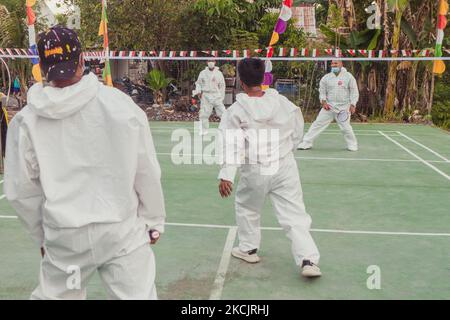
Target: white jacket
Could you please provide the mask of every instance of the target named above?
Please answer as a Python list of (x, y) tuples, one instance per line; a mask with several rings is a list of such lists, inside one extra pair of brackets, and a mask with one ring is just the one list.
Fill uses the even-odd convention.
[[(233, 159), (244, 158), (244, 163), (251, 163), (250, 154), (257, 153), (252, 156), (256, 161), (256, 164), (268, 164), (282, 159), (292, 152), (303, 139), (304, 121), (301, 109), (295, 105), (286, 98), (273, 89), (268, 89), (263, 97), (250, 97), (246, 94), (237, 94), (236, 101), (223, 115), (219, 126), (224, 139), (223, 164), (218, 178), (233, 182), (238, 168), (243, 164), (241, 163), (230, 162), (226, 154), (231, 151), (234, 155), (229, 158)], [(244, 141), (240, 141), (237, 139), (227, 139), (227, 130), (237, 131)], [(260, 138), (255, 140), (258, 145), (252, 145), (251, 139), (256, 136)], [(278, 134), (272, 135), (269, 131), (273, 130)]]
[(342, 68), (341, 72), (337, 76), (332, 72), (326, 75), (321, 79), (319, 93), (320, 91), (320, 101), (326, 101), (335, 108), (339, 110), (346, 110), (352, 105), (356, 106), (359, 99), (359, 92), (356, 80), (351, 73), (346, 70), (346, 68)]
[(225, 99), (226, 86), (224, 77), (222, 73), (218, 67), (215, 67), (212, 72), (207, 66), (199, 75), (198, 79), (196, 83), (196, 88), (194, 92), (194, 95), (201, 93), (209, 95), (221, 97), (223, 101), (224, 97)]
[(115, 223), (123, 221), (132, 215), (138, 215), (146, 224), (148, 229), (152, 228), (164, 232), (165, 210), (163, 194), (160, 182), (161, 173), (146, 115), (128, 96), (116, 89), (104, 86), (92, 72), (76, 84), (65, 88), (44, 87), (39, 83), (31, 87), (28, 93), (28, 105), (13, 118), (8, 133), (6, 153), (4, 184), (5, 195), (36, 242), (41, 246), (45, 238), (43, 225), (55, 228), (75, 228), (94, 223)]

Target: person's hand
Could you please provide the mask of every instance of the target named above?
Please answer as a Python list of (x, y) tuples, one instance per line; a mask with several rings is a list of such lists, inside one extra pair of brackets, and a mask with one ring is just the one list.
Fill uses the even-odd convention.
[(352, 115), (355, 114), (356, 110), (356, 107), (353, 105), (351, 105), (350, 108), (350, 112)]
[(322, 102), (322, 107), (326, 110), (331, 110), (331, 106), (325, 101)]
[(223, 199), (224, 198), (229, 197), (231, 194), (233, 190), (233, 184), (232, 182), (221, 179), (219, 186), (219, 192)]
[(151, 239), (150, 244), (152, 245), (156, 244), (160, 238), (160, 233), (156, 230), (151, 230), (149, 231), (150, 241)]
[(44, 258), (45, 254), (45, 251), (43, 247), (40, 248), (41, 257)]

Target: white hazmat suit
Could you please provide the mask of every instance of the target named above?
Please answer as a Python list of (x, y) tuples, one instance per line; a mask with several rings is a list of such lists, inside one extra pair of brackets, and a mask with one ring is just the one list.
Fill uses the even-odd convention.
[[(320, 256), (318, 249), (310, 233), (311, 218), (306, 212), (297, 164), (292, 152), (301, 140), (303, 135), (304, 123), (302, 114), (300, 109), (275, 90), (269, 88), (262, 98), (250, 97), (245, 94), (239, 94), (236, 101), (225, 113), (219, 127), (224, 136), (229, 132), (237, 132), (244, 137), (244, 143), (240, 142), (236, 139), (225, 138), (224, 147), (224, 163), (219, 175), (219, 179), (234, 182), (236, 171), (240, 168), (240, 179), (236, 194), (235, 206), (239, 240), (239, 249), (243, 252), (259, 249), (261, 240), (260, 223), (260, 218), (266, 197), (269, 196), (278, 221), (291, 241), (291, 248), (296, 264), (301, 267), (303, 260), (309, 260), (318, 265)], [(245, 160), (243, 164), (228, 160), (240, 158), (240, 154), (244, 154)], [(260, 137), (255, 141), (254, 136)]]
[(214, 108), (218, 117), (222, 117), (223, 112), (226, 110), (223, 102), (225, 98), (226, 86), (224, 76), (218, 67), (214, 67), (212, 70), (207, 66), (199, 75), (193, 95), (201, 94), (201, 103), (199, 116), (201, 123), (201, 133), (205, 134), (209, 128), (209, 119)]
[(74, 85), (63, 88), (46, 87), (39, 83), (30, 88), (28, 95), (28, 105), (13, 118), (8, 132), (4, 184), (5, 195), (36, 243), (45, 250), (40, 269), (39, 285), (32, 295), (33, 299), (86, 299), (86, 283), (97, 270), (111, 299), (156, 299), (154, 254), (150, 248), (148, 230), (153, 229), (164, 232), (165, 212), (163, 194), (160, 182), (160, 169), (146, 115), (130, 98), (118, 90), (102, 85), (92, 72)]
[(332, 72), (324, 76), (320, 82), (320, 101), (325, 101), (335, 109), (335, 111), (322, 108), (317, 118), (311, 126), (299, 147), (301, 149), (308, 149), (312, 147), (315, 140), (335, 119), (343, 134), (349, 150), (354, 151), (358, 150), (358, 145), (357, 140), (350, 123), (350, 116), (346, 122), (337, 121), (337, 117), (338, 111), (348, 111), (351, 105), (356, 106), (359, 99), (359, 92), (356, 80), (351, 73), (346, 70), (346, 68), (342, 68), (340, 73), (337, 75)]

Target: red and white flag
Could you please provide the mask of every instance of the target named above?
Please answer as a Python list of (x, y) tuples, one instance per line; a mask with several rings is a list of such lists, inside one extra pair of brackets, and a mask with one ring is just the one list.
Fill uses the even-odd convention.
[(305, 57), (308, 56), (309, 53), (307, 48), (302, 48), (301, 52), (301, 56)]
[(287, 54), (287, 49), (285, 48), (280, 48), (279, 52), (279, 56), (281, 57), (285, 57)]
[(215, 57), (218, 57), (219, 54), (217, 50), (213, 50), (212, 52), (211, 50), (211, 55)]
[(296, 57), (298, 54), (298, 49), (296, 48), (291, 48), (290, 52), (290, 56), (292, 57)]
[(134, 51), (130, 51), (129, 53), (129, 57), (135, 57), (136, 56), (136, 52)]
[(169, 53), (169, 57), (176, 57), (176, 51), (170, 51)]
[(249, 58), (251, 56), (250, 51), (251, 50), (245, 49), (247, 50), (243, 50), (243, 57), (245, 58)]
[(267, 58), (272, 58), (274, 54), (274, 48), (272, 47), (268, 47), (267, 50)]
[(159, 57), (162, 58), (162, 57), (166, 57), (167, 55), (166, 51), (160, 51), (159, 53)]
[(325, 52), (326, 54), (331, 56), (332, 54), (333, 56), (333, 49), (325, 49)]
[(313, 49), (312, 53), (312, 57), (318, 57), (319, 55), (319, 50), (317, 49)]
[(410, 57), (411, 55), (411, 51), (409, 50), (402, 50), (401, 53), (402, 51), (402, 56), (405, 57)]
[(352, 56), (355, 57), (357, 53), (356, 50), (352, 49), (350, 49), (346, 51)]
[(145, 51), (140, 51), (139, 53), (139, 57), (141, 57), (141, 58), (145, 56)]
[(261, 49), (255, 49), (254, 52), (258, 54), (261, 54), (263, 50)]
[(180, 57), (186, 57), (188, 55), (188, 51), (181, 51), (180, 53)]
[(390, 50), (391, 55), (395, 57), (397, 56), (399, 51), (397, 50)]
[(386, 57), (386, 51), (384, 50), (379, 50), (378, 54), (378, 58), (382, 58)]
[(190, 57), (197, 57), (197, 51), (190, 51)]
[(367, 57), (368, 55), (368, 54), (367, 50), (358, 50), (358, 54), (359, 53), (364, 56)]

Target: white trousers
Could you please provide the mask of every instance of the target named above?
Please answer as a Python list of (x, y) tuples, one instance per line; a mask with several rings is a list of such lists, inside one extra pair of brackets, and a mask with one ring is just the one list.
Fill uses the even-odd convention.
[(344, 136), (348, 148), (353, 149), (358, 148), (358, 143), (350, 122), (350, 118), (345, 122), (341, 122), (337, 120), (337, 115), (338, 114), (330, 110), (326, 110), (322, 108), (317, 118), (311, 126), (306, 134), (303, 139), (303, 143), (307, 145), (312, 146), (316, 138), (330, 125), (333, 120), (336, 120), (339, 127)]
[(222, 115), (226, 109), (223, 103), (222, 95), (203, 93), (202, 95), (199, 116), (201, 122), (202, 128), (205, 131), (209, 129), (209, 119), (212, 113), (214, 108), (218, 117), (222, 117)]
[(97, 270), (110, 299), (156, 300), (157, 296), (155, 285), (155, 262), (154, 255), (149, 243), (149, 238), (144, 225), (136, 216), (121, 223), (109, 224), (92, 224), (84, 227), (71, 229), (52, 229), (45, 226), (45, 254), (41, 264), (38, 286), (31, 295), (31, 299), (63, 299), (76, 300), (87, 299), (86, 287), (89, 280)]
[(266, 198), (268, 195), (279, 223), (291, 241), (291, 250), (297, 265), (301, 266), (304, 259), (309, 260), (314, 263), (319, 264), (320, 255), (317, 247), (310, 233), (311, 217), (307, 214), (303, 200), (303, 196), (297, 164), (292, 152), (279, 162), (279, 171), (273, 175), (263, 175), (259, 165), (242, 165), (239, 184), (237, 189), (235, 206), (236, 212), (236, 220), (238, 227), (239, 246), (240, 250), (246, 252), (255, 249), (259, 249), (261, 238), (260, 223), (261, 213)]

